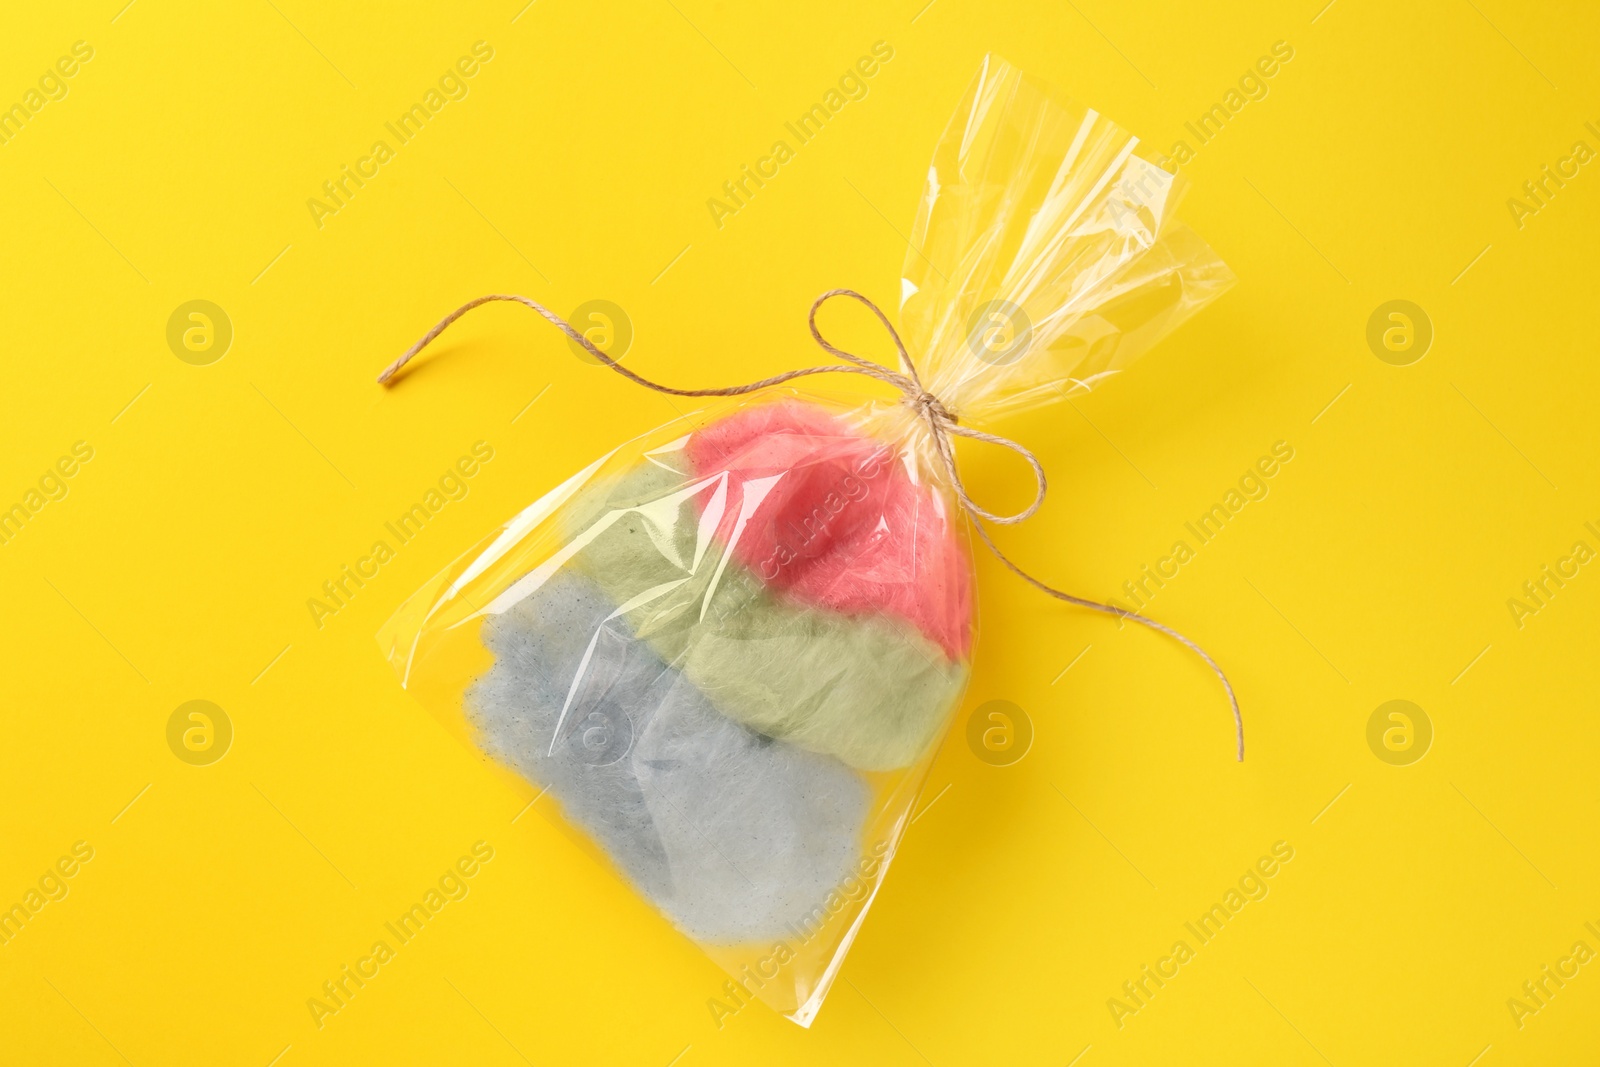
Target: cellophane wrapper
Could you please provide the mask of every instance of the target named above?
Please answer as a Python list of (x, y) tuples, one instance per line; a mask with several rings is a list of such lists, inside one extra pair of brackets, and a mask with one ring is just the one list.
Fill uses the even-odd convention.
[[(888, 870), (969, 676), (976, 634), (968, 523), (924, 421), (900, 399), (861, 404), (787, 388), (741, 397), (676, 421), (614, 450), (535, 501), (410, 597), (378, 635), (403, 684), (464, 740), (500, 765), (611, 869), (732, 976), (719, 1002), (731, 1010), (757, 998), (803, 1026), (814, 1019)], [(967, 425), (1057, 399), (1115, 372), (1229, 286), (1233, 275), (1204, 242), (1172, 218), (1181, 182), (1138, 153), (1136, 138), (993, 57), (986, 58), (937, 145), (905, 261), (899, 321), (926, 388)]]

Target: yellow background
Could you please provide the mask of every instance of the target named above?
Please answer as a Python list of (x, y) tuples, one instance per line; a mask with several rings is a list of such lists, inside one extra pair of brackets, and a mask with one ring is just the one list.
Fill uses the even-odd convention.
[[(1591, 563), (1519, 630), (1505, 602), (1599, 524), (1592, 316), (1600, 181), (1589, 165), (1519, 229), (1505, 203), (1600, 119), (1596, 17), (1574, 5), (1472, 2), (1189, 5), (922, 2), (740, 6), (699, 0), (371, 5), (96, 0), (11, 11), (0, 44), (0, 103), (18, 99), (77, 40), (96, 54), (0, 153), (5, 390), (0, 391), (0, 502), (9, 507), (80, 439), (95, 455), (0, 553), (5, 612), (0, 903), (18, 900), (78, 840), (96, 854), (0, 953), (0, 1060), (31, 1064), (634, 1063), (1522, 1064), (1576, 1062), (1600, 1040), (1600, 965), (1590, 963), (1519, 1029), (1506, 1002), (1599, 924), (1594, 643), (1600, 575)], [(582, 361), (522, 308), (481, 311), (393, 393), (372, 378), (444, 311), (481, 292), (522, 292), (564, 311), (598, 297), (625, 307), (637, 331), (629, 365), (673, 383), (726, 384), (818, 361), (802, 316), (816, 292), (847, 284), (891, 303), (932, 143), (987, 49), (1061, 86), (1164, 150), (1280, 39), (1295, 57), (1183, 170), (1195, 185), (1183, 213), (1240, 275), (1237, 288), (1096, 394), (992, 426), (1038, 451), (1054, 487), (1041, 515), (1000, 538), (1023, 565), (1089, 596), (1114, 596), (1280, 439), (1296, 457), (1156, 598), (1151, 611), (1210, 648), (1239, 686), (1250, 751), (1241, 767), (1216, 680), (1171, 641), (1052, 603), (980, 560), (982, 635), (974, 682), (899, 857), (829, 1000), (809, 1032), (755, 1004), (717, 1028), (707, 1007), (724, 976), (556, 830), (545, 800), (529, 811), (398, 687), (372, 636), (404, 597), (499, 522), (611, 446), (672, 416), (668, 402)], [(496, 849), (470, 889), (319, 1030), (305, 1004), (479, 839)], [(896, 54), (836, 119), (720, 230), (704, 204), (879, 39)], [(496, 458), (320, 630), (305, 603), (479, 439)], [(479, 39), (496, 50), (469, 86), (320, 230), (305, 205)], [(1120, 1029), (1107, 1004), (1280, 839), (1296, 850), (1269, 887)], [(965, 744), (965, 712), (992, 698), (1016, 702), (1034, 724), (1033, 748), (1009, 768), (982, 764)], [(1372, 310), (1399, 297), (1425, 308), (1436, 337), (1420, 363), (1391, 367), (1364, 340)], [(168, 315), (196, 297), (224, 307), (236, 336), (220, 362), (193, 367), (167, 348)], [(236, 734), (221, 762), (191, 767), (167, 748), (167, 718), (191, 698), (222, 706)], [(1421, 762), (1391, 767), (1367, 747), (1368, 716), (1391, 698), (1424, 708), (1436, 736)], [(1025, 499), (1025, 479), (1002, 454), (965, 452), (971, 485), (997, 508)], [(883, 356), (883, 341), (863, 324), (850, 339)]]

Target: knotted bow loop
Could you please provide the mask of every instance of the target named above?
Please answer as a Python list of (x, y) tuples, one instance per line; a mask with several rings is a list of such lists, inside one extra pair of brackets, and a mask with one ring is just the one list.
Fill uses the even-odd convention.
[[(868, 297), (849, 289), (835, 289), (824, 293), (815, 300), (808, 314), (810, 332), (817, 344), (828, 353), (859, 367), (868, 374), (899, 388), (905, 401), (926, 423), (937, 454), (963, 508), (975, 516), (999, 524), (1018, 524), (1035, 514), (1042, 505), (1047, 489), (1047, 480), (1041, 464), (1032, 452), (1013, 440), (964, 427), (939, 398), (925, 389), (915, 364), (896, 330), (885, 313)], [(950, 438), (952, 434), (1009, 448), (1027, 460), (1035, 476), (1036, 490), (1033, 501), (1024, 510), (1008, 516), (996, 515), (977, 504), (969, 495), (960, 476)], [(816, 322), (817, 311), (829, 300), (837, 296), (848, 296), (864, 305), (875, 315), (895, 345), (902, 372), (895, 372), (874, 361), (836, 347), (823, 336)]]
[[(475, 298), (447, 315), (378, 376), (377, 382), (388, 387), (401, 369), (419, 352), (468, 311), (489, 302), (506, 301), (523, 304), (554, 325), (604, 365), (637, 384), (665, 394), (689, 397), (735, 396), (751, 393), (810, 375), (829, 373), (855, 373), (871, 377), (897, 388), (906, 402), (928, 427), (933, 444), (962, 508), (974, 518), (973, 525), (983, 543), (1008, 569), (1039, 590), (1062, 601), (1138, 623), (1174, 638), (1201, 658), (1218, 677), (1228, 697), (1236, 724), (1238, 760), (1244, 760), (1242, 713), (1228, 677), (1208, 653), (1181, 633), (1136, 612), (1083, 598), (1055, 589), (1021, 569), (996, 546), (983, 523), (1018, 524), (1038, 512), (1048, 488), (1045, 473), (1035, 454), (1017, 442), (963, 426), (938, 397), (924, 389), (917, 368), (889, 317), (869, 298), (851, 289), (835, 289), (821, 294), (811, 306), (808, 318), (811, 335), (819, 346), (848, 365), (823, 365), (793, 370), (742, 385), (718, 388), (682, 389), (654, 382), (621, 365), (562, 318), (528, 297), (495, 293)], [(950, 437), (960, 436), (1009, 448), (1027, 460), (1036, 478), (1036, 493), (1031, 505), (1010, 516), (995, 515), (973, 501), (962, 482)], [(900, 370), (893, 370), (877, 362), (838, 348), (826, 340), (815, 323), (818, 310), (830, 299), (845, 295), (865, 305), (877, 318), (892, 339), (899, 357)]]
[[(924, 392), (915, 366), (898, 333), (885, 313), (870, 299), (854, 290), (841, 288), (827, 291), (817, 297), (808, 311), (808, 324), (812, 337), (819, 346), (832, 355), (867, 369), (883, 380), (890, 382), (912, 397), (921, 397)], [(873, 361), (838, 348), (825, 339), (817, 325), (816, 316), (823, 305), (836, 296), (847, 296), (866, 306), (876, 317), (889, 335), (897, 350), (902, 373), (896, 373)]]

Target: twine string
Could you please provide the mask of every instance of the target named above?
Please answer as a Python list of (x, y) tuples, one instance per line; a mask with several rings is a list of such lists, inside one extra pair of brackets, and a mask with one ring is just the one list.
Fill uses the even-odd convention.
[[(636, 384), (665, 394), (688, 397), (724, 397), (748, 394), (811, 375), (829, 373), (861, 374), (893, 386), (926, 426), (938, 458), (953, 487), (959, 504), (972, 518), (977, 533), (990, 552), (1013, 573), (1043, 593), (1065, 602), (1134, 622), (1173, 638), (1199, 657), (1217, 676), (1228, 698), (1236, 726), (1238, 761), (1244, 759), (1244, 737), (1241, 710), (1234, 690), (1225, 672), (1200, 645), (1172, 628), (1135, 611), (1079, 597), (1053, 587), (1024, 570), (1001, 551), (984, 525), (986, 521), (1001, 525), (1017, 524), (1033, 516), (1043, 504), (1048, 482), (1038, 458), (1017, 441), (965, 427), (939, 398), (925, 389), (913, 360), (887, 315), (869, 298), (851, 289), (833, 289), (818, 296), (807, 315), (810, 333), (820, 348), (844, 362), (797, 369), (741, 385), (700, 389), (682, 389), (655, 382), (621, 365), (560, 316), (531, 299), (520, 295), (494, 294), (477, 297), (449, 313), (378, 376), (377, 382), (389, 387), (399, 371), (461, 316), (487, 302), (506, 301), (523, 304), (554, 325), (601, 363)], [(996, 515), (972, 500), (960, 476), (952, 440), (955, 435), (1004, 447), (1020, 455), (1031, 467), (1035, 481), (1035, 495), (1028, 507), (1009, 515)], [(832, 345), (821, 333), (815, 319), (823, 304), (839, 295), (857, 300), (875, 315), (897, 348), (899, 371)]]

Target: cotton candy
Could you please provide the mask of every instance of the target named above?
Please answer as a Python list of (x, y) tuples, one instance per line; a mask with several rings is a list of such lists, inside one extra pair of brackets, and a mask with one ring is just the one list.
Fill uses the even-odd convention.
[[(951, 448), (964, 433), (1026, 451), (1033, 443), (990, 436), (1004, 416), (1046, 407), (1109, 379), (1230, 286), (1232, 272), (1173, 212), (1183, 183), (1139, 156), (1137, 137), (988, 55), (936, 145), (902, 274), (897, 313), (848, 288), (825, 291), (811, 307), (812, 335), (833, 361), (797, 355), (793, 383), (775, 389), (757, 375), (612, 376), (566, 401), (579, 418), (604, 421), (606, 390), (725, 393), (716, 414), (687, 416), (623, 443), (522, 506), (410, 597), (378, 635), (400, 680), (454, 731), (466, 723), (475, 743), (550, 792), (543, 800), (681, 929), (708, 947), (732, 980), (730, 1011), (759, 998), (804, 1027), (813, 1023), (912, 820), (935, 747), (955, 716), (975, 644), (969, 517), (987, 494), (973, 471), (956, 471)], [(889, 332), (873, 349), (902, 355), (875, 370), (826, 339), (818, 327), (819, 308), (849, 298)], [(476, 298), (451, 311), (381, 374), (385, 383), (471, 309), (513, 302), (571, 338), (579, 329), (536, 300), (503, 292)], [(873, 375), (876, 399), (852, 406), (808, 392), (828, 369)]]
[(636, 639), (601, 589), (579, 575), (558, 573), (504, 614), (486, 618), (483, 637), (496, 662), (468, 693), (467, 704), (485, 749), (550, 791), (570, 821), (587, 831), (626, 873), (684, 932), (703, 942), (724, 943), (774, 939), (811, 914), (847, 876), (858, 858), (869, 793), (863, 780), (837, 760), (761, 736), (718, 714), (695, 687)]
[(614, 605), (636, 604), (625, 616), (635, 632), (700, 688), (720, 711), (765, 734), (833, 755), (864, 770), (886, 770), (910, 765), (933, 743), (964, 684), (967, 670), (906, 621), (887, 613), (849, 615), (810, 605), (765, 583), (728, 553), (713, 522), (701, 522), (696, 502), (717, 494), (719, 478), (695, 482), (667, 467), (646, 463), (575, 507), (577, 522), (569, 537), (584, 547), (567, 564), (592, 578)]
[(685, 448), (693, 476), (704, 477), (727, 472), (734, 499), (762, 494), (733, 548), (736, 557), (766, 581), (801, 601), (851, 615), (891, 614), (911, 622), (955, 660), (970, 652), (971, 578), (945, 499), (928, 485), (914, 482), (905, 465), (883, 442), (855, 431), (817, 405), (790, 401), (752, 406), (697, 431)]

